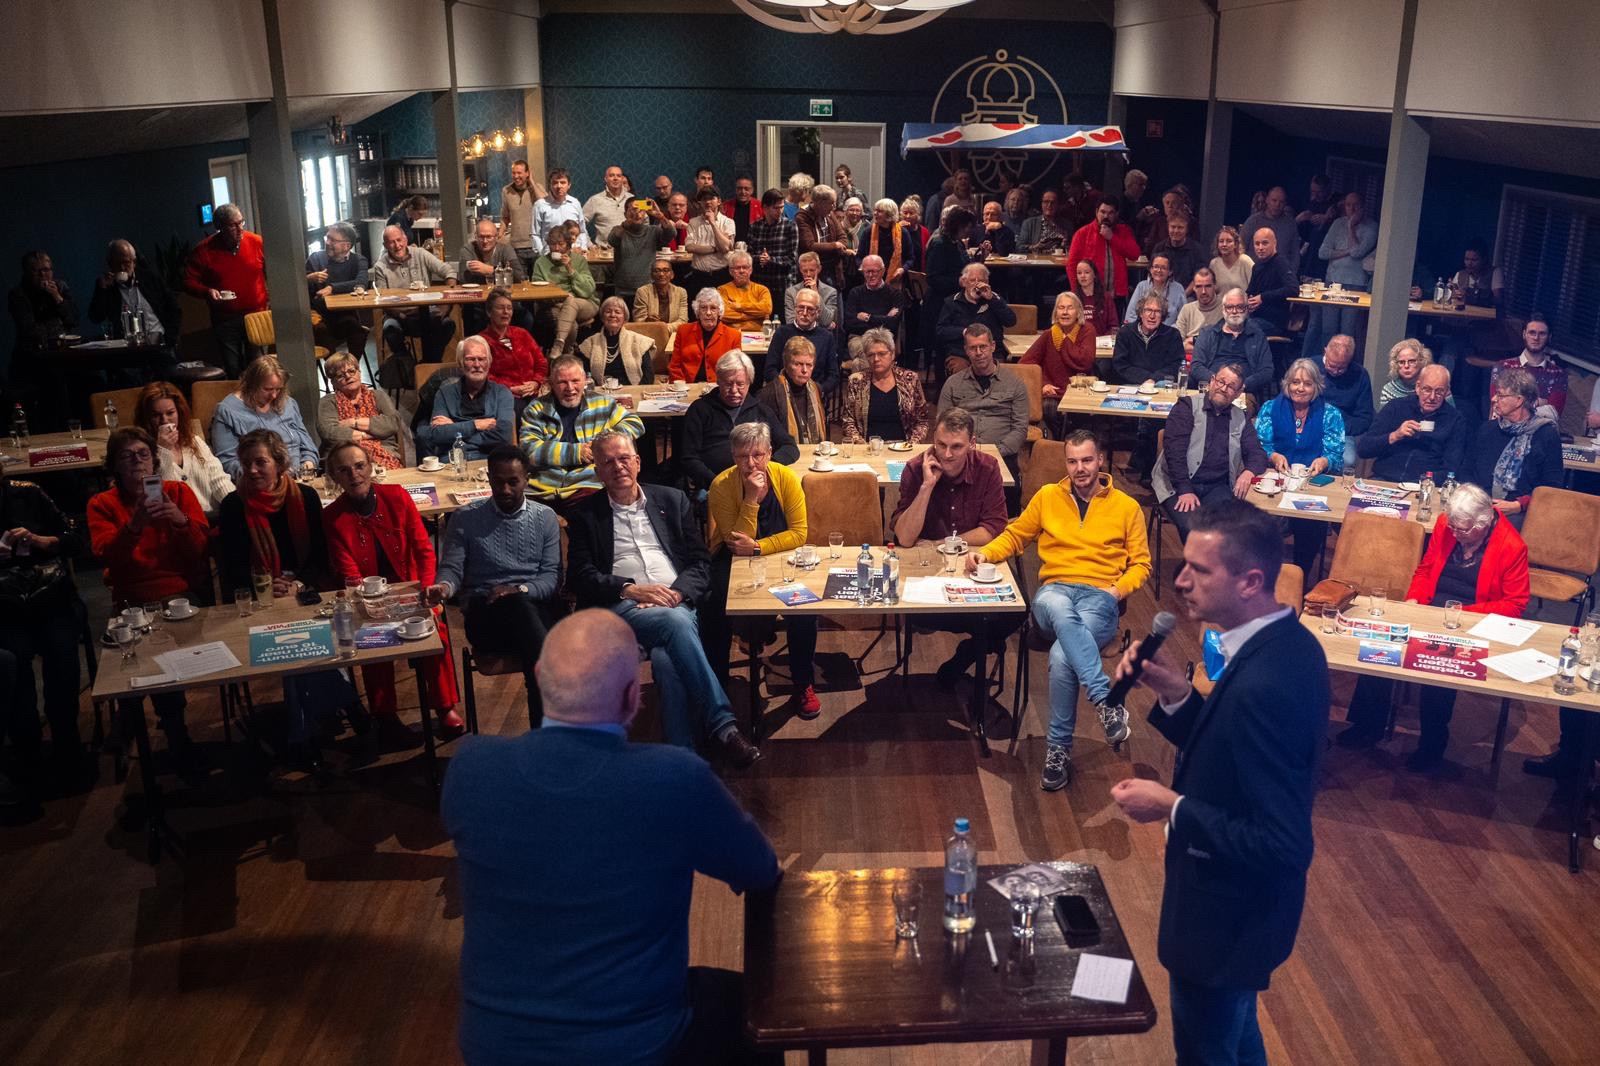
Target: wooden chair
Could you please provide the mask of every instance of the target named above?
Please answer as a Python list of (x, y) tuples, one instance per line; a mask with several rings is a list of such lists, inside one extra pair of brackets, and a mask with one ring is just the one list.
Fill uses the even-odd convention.
[(414, 366), (414, 390), (420, 390), (425, 383), (441, 370), (448, 366), (455, 367), (453, 363), (439, 362), (441, 363), (419, 363)]
[[(1026, 444), (1044, 439), (1045, 435), (1042, 424), (1044, 414), (1042, 389), (1043, 385), (1042, 367), (1036, 364), (1000, 363), (1001, 372), (1014, 374), (1022, 379), (1029, 401), (1029, 421), (1025, 444), (1021, 454), (1022, 459), (1031, 460), (1030, 450)], [(1025, 470), (1025, 466), (1019, 463), (1019, 467)]]
[[(1301, 609), (1304, 597), (1305, 574), (1298, 565), (1286, 563), (1281, 566), (1275, 589), (1275, 598), (1278, 603), (1297, 612)], [(1191, 680), (1197, 692), (1203, 697), (1208, 696), (1214, 685), (1202, 670), (1194, 670), (1194, 664), (1190, 663), (1192, 672)], [(1215, 626), (1209, 623), (1203, 623), (1203, 629), (1215, 630)]]
[(246, 314), (244, 318), (246, 337), (250, 344), (267, 352), (275, 351), (275, 327), (270, 309)]
[(866, 472), (807, 473), (802, 478), (802, 490), (806, 499), (807, 522), (807, 544), (827, 546), (829, 532), (843, 532), (845, 545), (880, 542), (883, 534), (883, 509), (876, 475)]
[(1585, 615), (1595, 602), (1593, 575), (1600, 566), (1600, 497), (1558, 488), (1545, 486), (1534, 490), (1520, 533), (1528, 548), (1530, 593), (1541, 600), (1564, 601), (1577, 605), (1573, 625), (1582, 625)]
[(1032, 442), (1029, 461), (1023, 469), (1021, 485), (1021, 502), (1024, 508), (1041, 487), (1058, 482), (1067, 476), (1064, 442), (1040, 439)]
[(103, 410), (108, 399), (112, 402), (118, 415), (118, 425), (123, 426), (134, 426), (134, 411), (143, 388), (135, 387), (94, 393), (89, 397), (93, 428), (106, 428)]
[(629, 322), (622, 328), (640, 333), (650, 338), (655, 347), (657, 354), (668, 352), (671, 341), (675, 334), (675, 330), (667, 323), (661, 322)]
[(1038, 332), (1037, 323), (1038, 308), (1029, 302), (1024, 304), (1012, 304), (1011, 308), (1017, 317), (1015, 323), (1005, 328), (1004, 333), (1008, 335), (1033, 336)]
[(191, 410), (195, 420), (199, 423), (205, 436), (209, 439), (209, 430), (216, 407), (229, 395), (237, 391), (240, 382), (236, 380), (221, 380), (219, 381), (198, 381), (194, 383), (192, 391)]
[(1398, 600), (1403, 599), (1421, 556), (1426, 530), (1421, 523), (1359, 512), (1346, 515), (1338, 537), (1329, 577), (1355, 586), (1361, 594), (1368, 594), (1373, 588), (1383, 588), (1389, 597)]

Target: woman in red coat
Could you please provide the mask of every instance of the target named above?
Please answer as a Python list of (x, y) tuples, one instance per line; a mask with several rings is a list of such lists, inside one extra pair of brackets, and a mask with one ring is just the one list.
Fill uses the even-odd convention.
[(715, 365), (719, 357), (727, 352), (741, 349), (741, 332), (721, 322), (724, 310), (722, 298), (714, 288), (703, 288), (694, 299), (692, 309), (696, 319), (678, 327), (673, 343), (672, 355), (669, 364), (670, 379), (674, 381), (716, 382)]
[[(348, 444), (335, 448), (326, 459), (328, 471), (344, 492), (322, 512), (330, 562), (336, 581), (381, 575), (391, 581), (418, 581), (423, 589), (435, 582), (435, 553), (429, 535), (407, 490), (399, 485), (373, 484), (370, 462), (360, 447)], [(429, 698), (447, 736), (463, 732), (464, 724), (454, 709), (458, 694), (443, 610), (435, 609), (444, 654), (420, 660), (417, 668), (427, 671)], [(385, 732), (400, 732), (392, 663), (380, 663), (361, 667), (372, 715)], [(404, 740), (413, 740), (408, 729)]]
[[(1530, 598), (1527, 546), (1511, 522), (1496, 511), (1488, 495), (1473, 484), (1459, 485), (1434, 526), (1428, 549), (1417, 567), (1406, 593), (1407, 602), (1443, 606), (1454, 600), (1467, 612), (1520, 617)], [(1425, 772), (1442, 761), (1448, 738), (1456, 691), (1424, 684), (1420, 698), (1421, 733), (1416, 751), (1405, 761), (1408, 769)], [(1381, 737), (1392, 692), (1392, 681), (1362, 676), (1350, 704), (1350, 727), (1337, 738), (1345, 747), (1369, 747)]]

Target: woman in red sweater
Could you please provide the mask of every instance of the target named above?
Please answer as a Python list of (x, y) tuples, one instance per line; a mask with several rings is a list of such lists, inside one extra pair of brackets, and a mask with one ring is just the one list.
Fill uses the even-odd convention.
[(1121, 325), (1112, 293), (1103, 282), (1095, 265), (1087, 260), (1079, 260), (1073, 266), (1073, 274), (1070, 291), (1077, 295), (1085, 312), (1085, 319), (1095, 330), (1096, 335), (1114, 335)]
[(1041, 365), (1044, 382), (1043, 395), (1048, 398), (1058, 397), (1068, 388), (1072, 375), (1093, 373), (1096, 331), (1085, 319), (1083, 304), (1072, 292), (1062, 292), (1056, 297), (1051, 326), (1039, 335), (1018, 363)]
[[(130, 426), (114, 430), (109, 437), (105, 462), (114, 482), (111, 488), (92, 497), (87, 505), (87, 519), (93, 552), (105, 562), (103, 577), (115, 604), (135, 606), (186, 596), (207, 603), (206, 560), (209, 526), (195, 494), (182, 482), (162, 481), (160, 497), (146, 497), (143, 480), (155, 472), (156, 444), (144, 429)], [(182, 691), (152, 695), (151, 700), (181, 774), (187, 779), (195, 779), (201, 771), (184, 722), (185, 699)], [(119, 700), (119, 711), (125, 715), (142, 714), (140, 698)]]
[[(350, 443), (336, 448), (327, 456), (327, 470), (344, 492), (321, 512), (335, 581), (383, 575), (389, 581), (418, 581), (423, 589), (434, 583), (436, 564), (432, 541), (413, 502), (404, 486), (372, 483), (370, 462), (361, 447)], [(464, 732), (464, 724), (453, 708), (457, 701), (456, 681), (442, 608), (434, 611), (445, 653), (418, 661), (418, 668), (427, 671), (429, 700), (447, 736)], [(370, 710), (381, 732), (410, 744), (415, 743), (414, 736), (398, 722), (393, 665), (381, 663), (361, 667)]]
[(487, 324), (480, 334), (488, 342), (492, 358), (489, 379), (507, 387), (518, 402), (518, 411), (529, 398), (539, 395), (548, 377), (548, 361), (538, 343), (526, 329), (512, 325), (514, 305), (510, 292), (503, 288), (494, 288), (486, 299)]
[[(1436, 522), (1428, 549), (1417, 567), (1406, 594), (1407, 602), (1440, 606), (1459, 601), (1464, 612), (1520, 617), (1530, 598), (1527, 546), (1509, 520), (1497, 512), (1487, 494), (1475, 485), (1463, 484), (1454, 492)], [(1405, 761), (1408, 769), (1425, 772), (1441, 762), (1449, 737), (1449, 725), (1456, 693), (1452, 689), (1423, 685), (1420, 697), (1421, 733), (1416, 751)], [(1382, 736), (1392, 692), (1392, 681), (1362, 676), (1350, 703), (1350, 726), (1337, 739), (1345, 747), (1370, 747)]]

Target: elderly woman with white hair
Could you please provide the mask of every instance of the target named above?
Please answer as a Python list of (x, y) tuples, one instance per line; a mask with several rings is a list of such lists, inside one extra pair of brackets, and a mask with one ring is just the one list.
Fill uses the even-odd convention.
[[(1468, 613), (1520, 617), (1529, 603), (1530, 591), (1527, 547), (1512, 523), (1499, 513), (1486, 492), (1474, 485), (1464, 484), (1448, 499), (1435, 523), (1427, 550), (1416, 568), (1405, 594), (1406, 602), (1442, 607), (1455, 606)], [(1385, 727), (1393, 682), (1387, 679), (1360, 677), (1349, 707), (1349, 726), (1337, 739), (1342, 747), (1363, 748), (1377, 744)], [(1441, 762), (1448, 740), (1455, 690), (1423, 684), (1420, 699), (1421, 730), (1417, 748), (1406, 760), (1407, 769), (1424, 772)]]
[(822, 280), (838, 289), (843, 283), (845, 259), (853, 260), (856, 253), (849, 237), (849, 227), (844, 215), (838, 210), (836, 193), (832, 187), (818, 184), (811, 189), (811, 202), (799, 211), (795, 218), (799, 236), (799, 246), (802, 252), (814, 252), (819, 256)]
[[(1310, 358), (1296, 358), (1283, 376), (1281, 395), (1263, 404), (1256, 420), (1256, 432), (1273, 468), (1283, 474), (1301, 466), (1313, 477), (1326, 471), (1335, 474), (1342, 472), (1344, 453), (1344, 421), (1339, 409), (1323, 400), (1324, 380), (1320, 367)], [(1289, 527), (1294, 539), (1294, 562), (1308, 572), (1326, 537), (1328, 524), (1306, 519), (1289, 519)]]
[(669, 369), (670, 379), (676, 381), (701, 382), (714, 380), (716, 362), (723, 354), (741, 349), (741, 333), (723, 322), (724, 302), (717, 289), (708, 287), (700, 289), (693, 302), (692, 309), (694, 320), (677, 327)]
[(773, 313), (773, 295), (766, 285), (752, 281), (753, 258), (747, 251), (735, 250), (728, 257), (730, 280), (716, 288), (724, 304), (722, 322), (736, 330), (760, 330)]
[(893, 199), (885, 198), (874, 203), (872, 221), (860, 229), (857, 241), (857, 256), (864, 263), (867, 256), (878, 256), (883, 260), (885, 267), (884, 278), (890, 284), (898, 287), (906, 269), (915, 269), (919, 260), (920, 246), (914, 246), (914, 241), (920, 241), (920, 223), (917, 224), (918, 235), (914, 237), (913, 232), (899, 217), (899, 207)]
[(622, 328), (629, 320), (627, 302), (617, 296), (610, 296), (602, 302), (600, 311), (601, 329), (584, 340), (579, 347), (579, 356), (586, 361), (592, 383), (602, 385), (607, 378), (615, 378), (618, 382), (629, 385), (645, 385), (654, 383), (654, 343), (646, 334)]

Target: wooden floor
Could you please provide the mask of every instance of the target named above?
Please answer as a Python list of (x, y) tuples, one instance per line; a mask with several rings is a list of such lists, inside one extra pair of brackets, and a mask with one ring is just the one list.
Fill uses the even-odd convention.
[[(185, 802), (173, 819), (195, 837), (191, 858), (148, 866), (139, 834), (117, 824), (128, 786), (113, 784), (108, 763), (89, 795), (50, 803), (42, 820), (0, 832), (0, 1064), (48, 1066), (145, 1063), (426, 1064), (454, 1063), (460, 902), (451, 849), (432, 806), (419, 752), (393, 753), (365, 765), (340, 758), (342, 774), (329, 786), (273, 775), (265, 788), (230, 794), (225, 782), (252, 779), (250, 761), (221, 752), (234, 772)], [(1566, 872), (1564, 814), (1549, 784), (1520, 774), (1520, 758), (1548, 750), (1555, 732), (1553, 707), (1514, 705), (1506, 766), (1497, 791), (1486, 780), (1496, 704), (1467, 696), (1458, 704), (1447, 770), (1426, 778), (1398, 765), (1413, 743), (1415, 708), (1402, 712), (1399, 735), (1372, 754), (1330, 749), (1315, 815), (1317, 850), (1298, 947), (1262, 998), (1261, 1021), (1273, 1063), (1578, 1064), (1600, 1059), (1600, 854), (1587, 847), (1583, 873)], [(888, 675), (894, 643), (880, 641), (859, 677), (845, 652), (865, 645), (863, 632), (824, 629), (819, 647), (824, 715), (809, 724), (773, 711), (761, 765), (726, 780), (765, 828), (786, 866), (797, 869), (936, 864), (952, 818), (969, 816), (985, 863), (1065, 858), (1097, 864), (1164, 1016), (1150, 1034), (1074, 1042), (1073, 1063), (1170, 1063), (1165, 976), (1154, 955), (1163, 841), (1160, 827), (1130, 825), (1108, 800), (1109, 786), (1129, 773), (1169, 778), (1173, 751), (1136, 716), (1134, 736), (1119, 756), (1103, 744), (1092, 712), (1080, 715), (1076, 785), (1056, 795), (1039, 791), (1046, 657), (1035, 653), (1031, 703), (1017, 755), (979, 759), (954, 699), (931, 679), (953, 638), (919, 638), (911, 682)], [(740, 902), (718, 883), (701, 881), (692, 912), (693, 962), (740, 967)], [(834, 1053), (839, 1064), (1020, 1064), (1028, 1061), (1025, 1045), (948, 1046)], [(485, 730), (514, 734), (526, 726), (519, 678), (480, 681)], [(197, 735), (219, 741), (214, 694), (198, 693), (189, 708)], [(1146, 590), (1134, 596), (1126, 624), (1143, 633), (1156, 604)], [(1010, 724), (997, 703), (989, 724), (1002, 739)], [(1193, 658), (1194, 629), (1183, 628), (1176, 646)], [(1335, 677), (1336, 719), (1352, 682)], [(781, 643), (772, 681), (783, 697)], [(642, 734), (658, 734), (648, 711)]]

